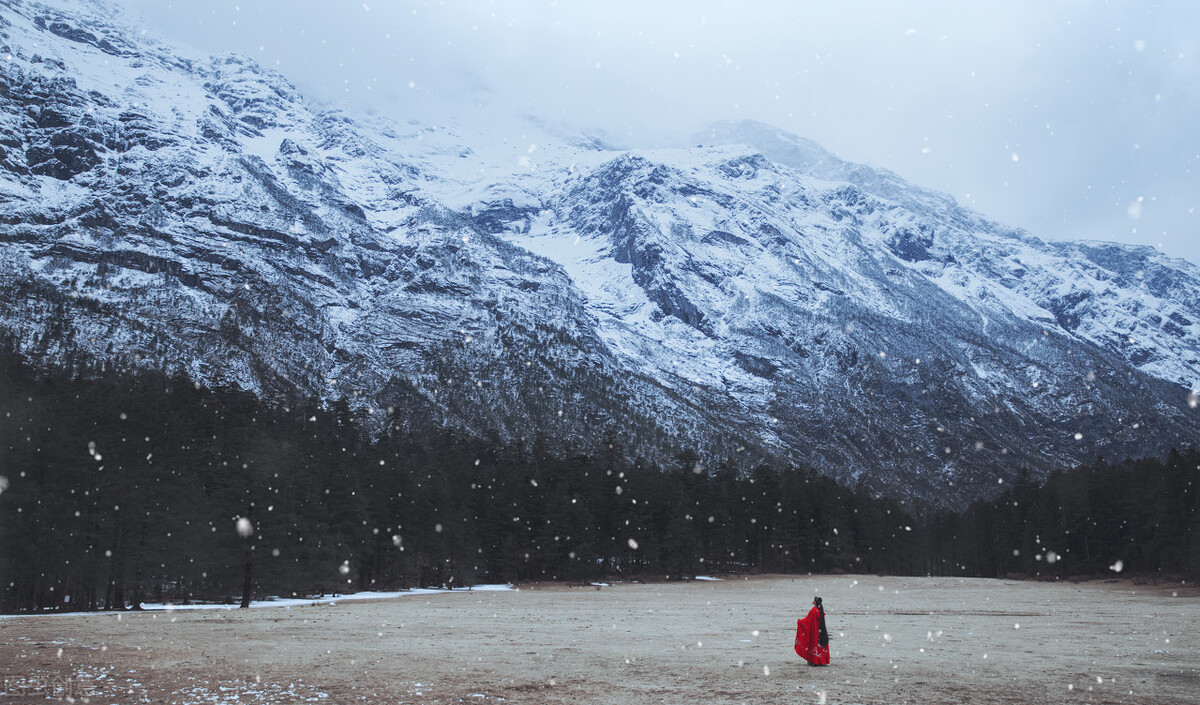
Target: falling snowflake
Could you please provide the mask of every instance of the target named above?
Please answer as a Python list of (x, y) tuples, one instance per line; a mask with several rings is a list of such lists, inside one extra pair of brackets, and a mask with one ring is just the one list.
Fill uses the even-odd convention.
[(1124, 566), (1122, 560), (1118, 559), (1115, 563), (1109, 566), (1109, 569), (1113, 571), (1118, 573), (1122, 571)]
[(236, 520), (236, 529), (238, 534), (243, 538), (247, 538), (254, 534), (254, 528), (249, 519), (244, 517), (238, 517)]
[(638, 548), (638, 543), (635, 539), (631, 538), (626, 541), (630, 549), (637, 550)]

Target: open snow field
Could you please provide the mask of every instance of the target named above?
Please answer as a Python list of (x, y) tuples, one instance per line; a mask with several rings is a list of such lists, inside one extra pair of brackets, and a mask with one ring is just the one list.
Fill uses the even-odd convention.
[[(533, 585), (510, 591), (457, 592), (239, 611), (210, 610), (0, 619), (0, 703), (40, 702), (65, 695), (92, 703), (735, 703), (1171, 703), (1200, 703), (1200, 591), (1190, 585), (1137, 585), (1129, 582), (1084, 584), (854, 576), (766, 576), (715, 581), (597, 586)], [(791, 650), (796, 618), (806, 612), (815, 593), (825, 598), (833, 661), (829, 668), (809, 668)]]

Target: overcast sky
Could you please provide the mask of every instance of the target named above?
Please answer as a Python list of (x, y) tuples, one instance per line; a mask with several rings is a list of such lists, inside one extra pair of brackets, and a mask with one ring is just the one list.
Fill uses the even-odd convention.
[(944, 191), (989, 216), (1047, 239), (1095, 239), (1147, 244), (1200, 264), (1200, 19), (1200, 3), (1021, 0), (974, 2), (962, 0), (716, 3), (607, 0), (603, 2), (474, 0), (446, 2), (378, 0), (120, 0), (136, 9), (154, 34), (210, 52), (241, 52), (279, 70), (306, 93), (329, 103), (346, 103), (406, 117), (436, 96), (514, 108), (583, 127), (602, 129), (620, 142), (646, 144), (685, 137), (713, 119), (754, 118), (816, 140), (843, 158), (889, 168), (916, 184)]

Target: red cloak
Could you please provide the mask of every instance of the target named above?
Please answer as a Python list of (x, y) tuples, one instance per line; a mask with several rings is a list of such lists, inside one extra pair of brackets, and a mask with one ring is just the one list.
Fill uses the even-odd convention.
[(830, 661), (830, 655), (828, 645), (823, 646), (819, 645), (819, 634), (822, 615), (818, 609), (814, 606), (804, 619), (797, 619), (797, 629), (795, 641), (795, 650), (797, 654), (813, 665), (828, 665)]

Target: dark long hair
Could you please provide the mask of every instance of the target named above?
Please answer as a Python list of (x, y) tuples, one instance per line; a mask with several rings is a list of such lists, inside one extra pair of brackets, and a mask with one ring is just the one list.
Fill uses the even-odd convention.
[(829, 639), (828, 632), (826, 626), (825, 615), (821, 597), (814, 597), (814, 605), (820, 615), (819, 625), (818, 644), (823, 647), (828, 645)]

